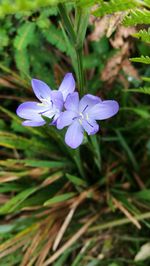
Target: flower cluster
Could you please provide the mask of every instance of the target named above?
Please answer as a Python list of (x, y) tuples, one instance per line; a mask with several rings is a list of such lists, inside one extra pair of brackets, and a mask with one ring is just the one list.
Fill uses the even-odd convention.
[(99, 126), (96, 120), (103, 120), (109, 118), (113, 116), (118, 112), (119, 108), (117, 101), (111, 100), (102, 101), (99, 97), (88, 94), (84, 95), (80, 101), (78, 92), (75, 92), (75, 82), (72, 74), (68, 72), (65, 76), (58, 90), (51, 90), (47, 84), (42, 81), (36, 79), (32, 79), (32, 87), (35, 94), (39, 101), (40, 102), (26, 102), (21, 104), (17, 109), (17, 115), (22, 118), (26, 119), (22, 124), (25, 126), (41, 126), (45, 124), (44, 116), (51, 119), (51, 125), (55, 125), (59, 130), (65, 128), (63, 127), (68, 127), (65, 137), (65, 141), (67, 145), (74, 149), (78, 147), (82, 143), (84, 136), (84, 131), (86, 131), (88, 135), (92, 135), (98, 132)]

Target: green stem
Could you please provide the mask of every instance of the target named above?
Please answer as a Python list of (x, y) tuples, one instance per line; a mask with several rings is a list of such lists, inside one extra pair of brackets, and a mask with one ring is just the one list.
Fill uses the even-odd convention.
[(83, 96), (85, 89), (85, 81), (83, 68), (82, 53), (82, 48), (76, 48), (77, 63), (78, 67), (78, 83), (80, 95)]
[(73, 155), (74, 161), (75, 161), (78, 168), (78, 170), (81, 176), (85, 179), (85, 174), (83, 166), (81, 159), (80, 153), (80, 149), (77, 149), (73, 151), (74, 153), (74, 157)]
[[(108, 229), (109, 227), (109, 229), (113, 227), (120, 226), (125, 224), (132, 223), (130, 222), (132, 221), (127, 218), (122, 218), (124, 219), (120, 219), (113, 221), (109, 222), (99, 225), (94, 226), (89, 229), (88, 231), (90, 232), (94, 232), (98, 230), (98, 231)], [(145, 219), (149, 219), (150, 217), (150, 212), (146, 212), (148, 213), (140, 214), (135, 216), (135, 219), (139, 221)]]
[(85, 92), (85, 79), (84, 77), (82, 53), (84, 40), (87, 27), (88, 23), (89, 12), (84, 13), (83, 10), (78, 9), (77, 12), (78, 10), (76, 17), (76, 22), (77, 26), (75, 27), (76, 29), (76, 33), (75, 31), (71, 20), (68, 15), (65, 5), (61, 4), (59, 4), (58, 7), (65, 29), (68, 34), (69, 38), (69, 42), (70, 41), (72, 46), (75, 51), (77, 63), (77, 69), (75, 69), (77, 75), (79, 91), (81, 95), (82, 96)]
[(75, 46), (76, 40), (76, 35), (71, 21), (67, 13), (67, 11), (64, 5), (63, 4), (59, 4), (58, 7), (59, 12), (61, 17), (63, 21), (67, 32), (69, 36), (73, 46), (74, 44)]

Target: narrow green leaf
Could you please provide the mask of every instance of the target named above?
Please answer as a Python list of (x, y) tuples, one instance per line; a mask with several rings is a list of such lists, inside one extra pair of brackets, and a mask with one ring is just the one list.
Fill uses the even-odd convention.
[(132, 151), (126, 141), (122, 134), (117, 130), (116, 131), (118, 138), (119, 141), (122, 146), (127, 154), (131, 162), (136, 170), (138, 170), (138, 164)]
[(78, 177), (77, 177), (74, 175), (66, 174), (66, 176), (69, 180), (70, 181), (75, 185), (80, 186), (86, 186), (86, 182), (82, 179)]
[(0, 208), (0, 214), (4, 214), (12, 212), (16, 211), (15, 210), (18, 206), (20, 204), (27, 198), (32, 194), (38, 190), (40, 188), (36, 187), (33, 187), (35, 188), (30, 188), (23, 191), (15, 196), (7, 202), (1, 207)]
[(69, 163), (65, 162), (54, 161), (36, 160), (22, 160), (22, 163), (25, 163), (26, 166), (38, 167), (49, 168), (60, 168), (64, 167)]
[(100, 147), (100, 143), (98, 141), (98, 137), (95, 135), (91, 136), (90, 135), (91, 145), (92, 143), (92, 148), (94, 155), (94, 160), (99, 170), (101, 170), (101, 158)]
[(150, 95), (150, 87), (140, 87), (142, 88), (134, 89), (129, 89), (128, 92), (134, 92), (146, 94)]
[(48, 200), (44, 203), (44, 206), (50, 205), (65, 201), (71, 198), (77, 194), (73, 192), (69, 192), (71, 193), (67, 193), (60, 195), (56, 196)]
[(134, 194), (136, 198), (143, 200), (150, 201), (150, 189), (143, 189), (143, 190), (138, 192)]
[(5, 234), (10, 232), (14, 229), (15, 225), (13, 224), (3, 224), (5, 225), (0, 225), (0, 235)]

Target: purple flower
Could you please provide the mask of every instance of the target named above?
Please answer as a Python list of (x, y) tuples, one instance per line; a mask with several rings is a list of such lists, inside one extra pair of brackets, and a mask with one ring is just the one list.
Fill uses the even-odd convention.
[(42, 115), (52, 119), (52, 124), (55, 124), (57, 119), (63, 108), (64, 104), (64, 102), (69, 94), (75, 91), (75, 83), (72, 73), (67, 73), (69, 74), (66, 74), (58, 90), (51, 90), (47, 84), (42, 81), (36, 79), (32, 79), (32, 87), (34, 92), (36, 96), (40, 102), (26, 102), (21, 104), (17, 109), (17, 115), (22, 118), (26, 119), (22, 124), (25, 126), (41, 126), (45, 124), (46, 123), (44, 119), (43, 120)]
[(57, 121), (57, 128), (60, 129), (65, 128), (63, 127), (69, 126), (66, 133), (65, 137), (65, 141), (67, 145), (74, 149), (76, 148), (82, 143), (84, 135), (84, 131), (85, 131), (89, 134), (87, 135), (92, 135), (99, 131), (99, 126), (96, 121), (97, 120), (101, 120), (109, 118), (113, 116), (118, 112), (119, 108), (119, 106), (117, 102), (113, 100), (110, 100), (102, 101), (99, 97), (88, 94), (86, 95), (79, 101), (79, 96), (77, 92), (74, 92), (67, 97), (65, 104), (66, 111), (62, 112), (59, 117)]

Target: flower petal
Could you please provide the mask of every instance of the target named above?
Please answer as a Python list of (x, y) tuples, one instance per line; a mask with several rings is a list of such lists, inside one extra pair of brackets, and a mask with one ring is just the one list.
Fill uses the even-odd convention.
[(101, 103), (97, 104), (94, 106), (88, 111), (88, 115), (90, 119), (99, 120), (107, 119), (113, 116), (117, 113), (119, 109), (119, 105), (117, 101), (113, 100), (106, 100)]
[(100, 98), (98, 96), (90, 95), (92, 94), (88, 94), (84, 96), (83, 96), (81, 100), (80, 99), (79, 108), (79, 112), (83, 112), (86, 111), (90, 108), (94, 106), (95, 104), (100, 103), (102, 102)]
[(27, 120), (23, 122), (22, 123), (23, 126), (27, 126), (36, 127), (41, 126), (45, 124), (45, 121), (44, 120), (40, 122), (36, 121), (31, 121)]
[(54, 104), (57, 109), (61, 111), (62, 110), (64, 101), (63, 100), (63, 96), (61, 92), (59, 91), (53, 90), (55, 91), (51, 91), (51, 100), (53, 104)]
[(65, 141), (67, 145), (74, 149), (75, 149), (82, 143), (83, 139), (83, 131), (82, 127), (78, 121), (77, 120), (75, 121), (71, 124), (67, 130), (65, 137)]
[(84, 129), (88, 134), (88, 135), (92, 135), (96, 134), (99, 130), (99, 126), (96, 122), (96, 121), (89, 119), (87, 120), (83, 119), (82, 121), (82, 125)]
[(20, 104), (16, 111), (17, 115), (22, 118), (26, 119), (37, 120), (37, 119), (40, 120), (44, 120), (41, 117), (40, 113), (45, 112), (45, 111), (47, 107), (43, 106), (42, 107), (39, 103), (33, 102), (26, 102), (21, 104)]
[(58, 129), (62, 129), (67, 126), (68, 126), (75, 121), (73, 119), (76, 115), (76, 113), (71, 111), (65, 111), (63, 112), (62, 112), (57, 120), (57, 127)]
[(56, 113), (54, 109), (50, 109), (50, 110), (43, 112), (40, 114), (51, 119), (52, 118), (56, 115)]
[(67, 73), (64, 78), (58, 90), (59, 90), (61, 93), (62, 91), (64, 102), (69, 94), (74, 92), (75, 88), (75, 81), (73, 77), (72, 73)]
[(43, 99), (50, 99), (50, 94), (51, 90), (47, 84), (40, 80), (36, 79), (32, 79), (31, 83), (32, 85), (33, 90), (37, 98), (41, 101), (43, 101)]
[(70, 96), (69, 94), (66, 100), (65, 104), (64, 104), (66, 109), (71, 111), (76, 112), (78, 113), (79, 101), (79, 96), (78, 92), (73, 92), (75, 93), (71, 93)]

